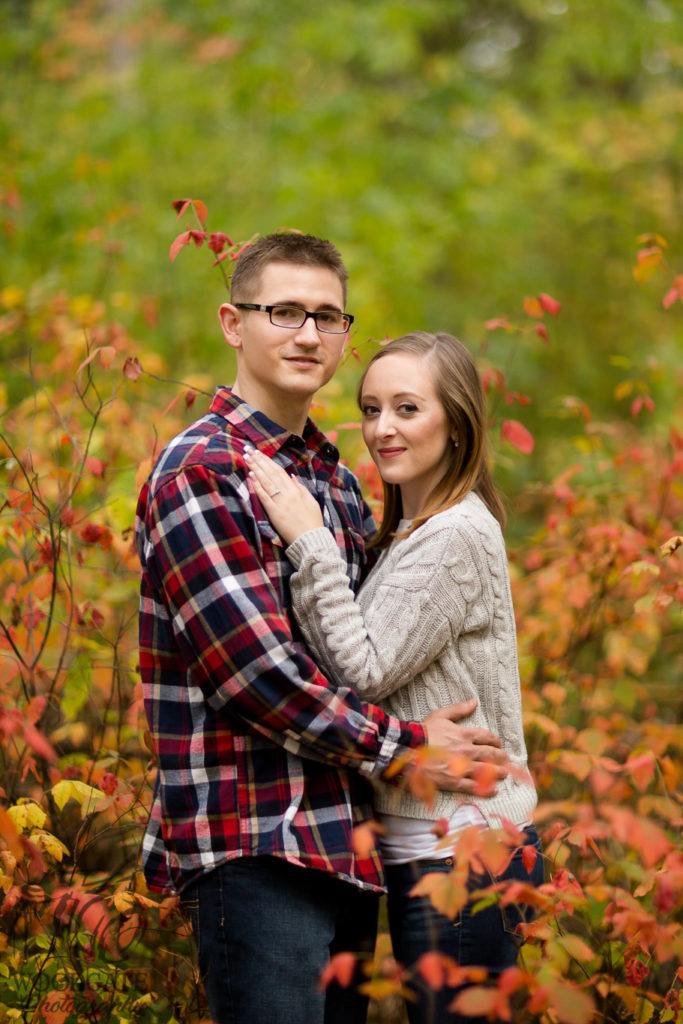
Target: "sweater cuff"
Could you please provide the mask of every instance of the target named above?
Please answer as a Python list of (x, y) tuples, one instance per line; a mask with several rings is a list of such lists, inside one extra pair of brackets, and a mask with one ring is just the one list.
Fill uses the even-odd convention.
[(340, 557), (337, 543), (332, 533), (325, 526), (309, 530), (302, 534), (290, 545), (286, 549), (286, 556), (298, 570), (306, 556), (332, 552), (336, 557)]

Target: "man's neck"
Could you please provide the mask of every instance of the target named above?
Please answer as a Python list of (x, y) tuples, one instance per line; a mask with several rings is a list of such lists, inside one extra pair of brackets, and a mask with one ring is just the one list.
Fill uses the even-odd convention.
[(233, 394), (266, 416), (281, 427), (301, 437), (309, 414), (312, 397), (304, 397), (297, 401), (297, 396), (281, 396), (261, 391), (257, 392), (242, 382), (237, 377), (232, 388)]

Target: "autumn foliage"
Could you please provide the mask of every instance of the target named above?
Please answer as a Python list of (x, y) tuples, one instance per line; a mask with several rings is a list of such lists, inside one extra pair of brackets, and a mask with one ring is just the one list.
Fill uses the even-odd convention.
[[(186, 928), (175, 901), (149, 895), (138, 866), (140, 845), (155, 771), (146, 741), (136, 651), (138, 566), (131, 537), (136, 495), (160, 446), (205, 407), (213, 381), (205, 374), (178, 384), (164, 364), (108, 316), (96, 299), (59, 294), (30, 299), (15, 285), (0, 291), (0, 336), (24, 339), (11, 394), (3, 390), (0, 426), (0, 733), (2, 760), (0, 823), (0, 1021), (198, 1022), (206, 1012)], [(540, 889), (494, 881), (521, 838), (513, 827), (484, 835), (467, 830), (453, 850), (453, 872), (422, 881), (423, 892), (449, 916), (463, 908), (467, 867), (477, 863), (488, 880), (477, 894), (480, 904), (522, 902), (534, 906), (537, 919), (526, 927), (519, 965), (494, 981), (478, 968), (463, 968), (433, 952), (415, 968), (431, 985), (467, 984), (457, 999), (461, 1011), (494, 1019), (569, 1024), (593, 1021), (681, 1022), (683, 857), (681, 846), (681, 614), (683, 599), (683, 436), (679, 425), (658, 422), (655, 390), (644, 375), (626, 374), (618, 389), (624, 417), (600, 423), (578, 396), (556, 396), (567, 436), (546, 461), (553, 471), (513, 496), (513, 517), (527, 524), (524, 540), (510, 546), (528, 746), (541, 800), (535, 820), (543, 837), (546, 881)], [(519, 317), (498, 316), (483, 325), (480, 353), (497, 459), (527, 459), (545, 443), (523, 422), (531, 397), (517, 391), (519, 353), (534, 345), (551, 346), (561, 302), (544, 293), (521, 300)], [(174, 204), (183, 229), (170, 246), (170, 258), (200, 247), (224, 277), (244, 244), (207, 227), (208, 211), (202, 201), (185, 199)], [(663, 307), (676, 317), (682, 279), (666, 261), (664, 239), (647, 235), (637, 256), (634, 288), (662, 281)], [(403, 992), (408, 977), (381, 934), (375, 958), (363, 964), (366, 988), (377, 1004)], [(503, 371), (487, 357), (494, 332), (516, 346), (517, 358)], [(333, 959), (321, 983), (351, 981), (356, 960), (347, 953)], [(350, 458), (368, 495), (377, 503), (380, 493), (372, 466)], [(355, 423), (336, 424), (341, 451), (354, 452)], [(325, 424), (335, 425), (335, 404), (330, 400), (319, 410)], [(356, 836), (360, 847), (377, 839), (371, 829)], [(412, 784), (422, 785), (418, 762)]]

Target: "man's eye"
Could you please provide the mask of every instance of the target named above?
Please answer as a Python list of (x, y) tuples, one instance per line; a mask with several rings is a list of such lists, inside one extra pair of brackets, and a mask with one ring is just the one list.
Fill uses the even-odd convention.
[(299, 319), (302, 313), (297, 309), (292, 307), (288, 307), (273, 307), (273, 315), (280, 319)]
[(334, 311), (322, 311), (317, 313), (317, 320), (326, 326), (331, 325), (335, 325), (341, 321), (341, 315)]

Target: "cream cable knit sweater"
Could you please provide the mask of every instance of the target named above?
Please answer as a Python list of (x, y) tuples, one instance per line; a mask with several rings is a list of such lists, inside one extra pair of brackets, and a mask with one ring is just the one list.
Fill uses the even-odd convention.
[[(488, 729), (498, 735), (514, 766), (527, 767), (522, 721), (515, 624), (505, 548), (500, 526), (478, 496), (471, 492), (458, 504), (434, 516), (405, 539), (396, 540), (382, 554), (354, 600), (337, 546), (326, 527), (305, 532), (286, 551), (297, 571), (291, 576), (292, 605), (304, 637), (323, 671), (336, 682), (353, 688), (363, 699), (375, 702), (400, 719), (421, 721), (431, 710), (475, 696), (479, 704), (466, 724)], [(527, 822), (538, 799), (529, 776), (528, 784), (513, 777), (503, 780), (495, 797), (483, 798), (439, 792), (433, 809), (403, 790), (380, 783), (374, 805), (381, 812), (422, 819), (450, 818), (460, 802), (473, 802), (479, 807), (490, 827), (498, 827), (504, 818), (518, 825)]]

